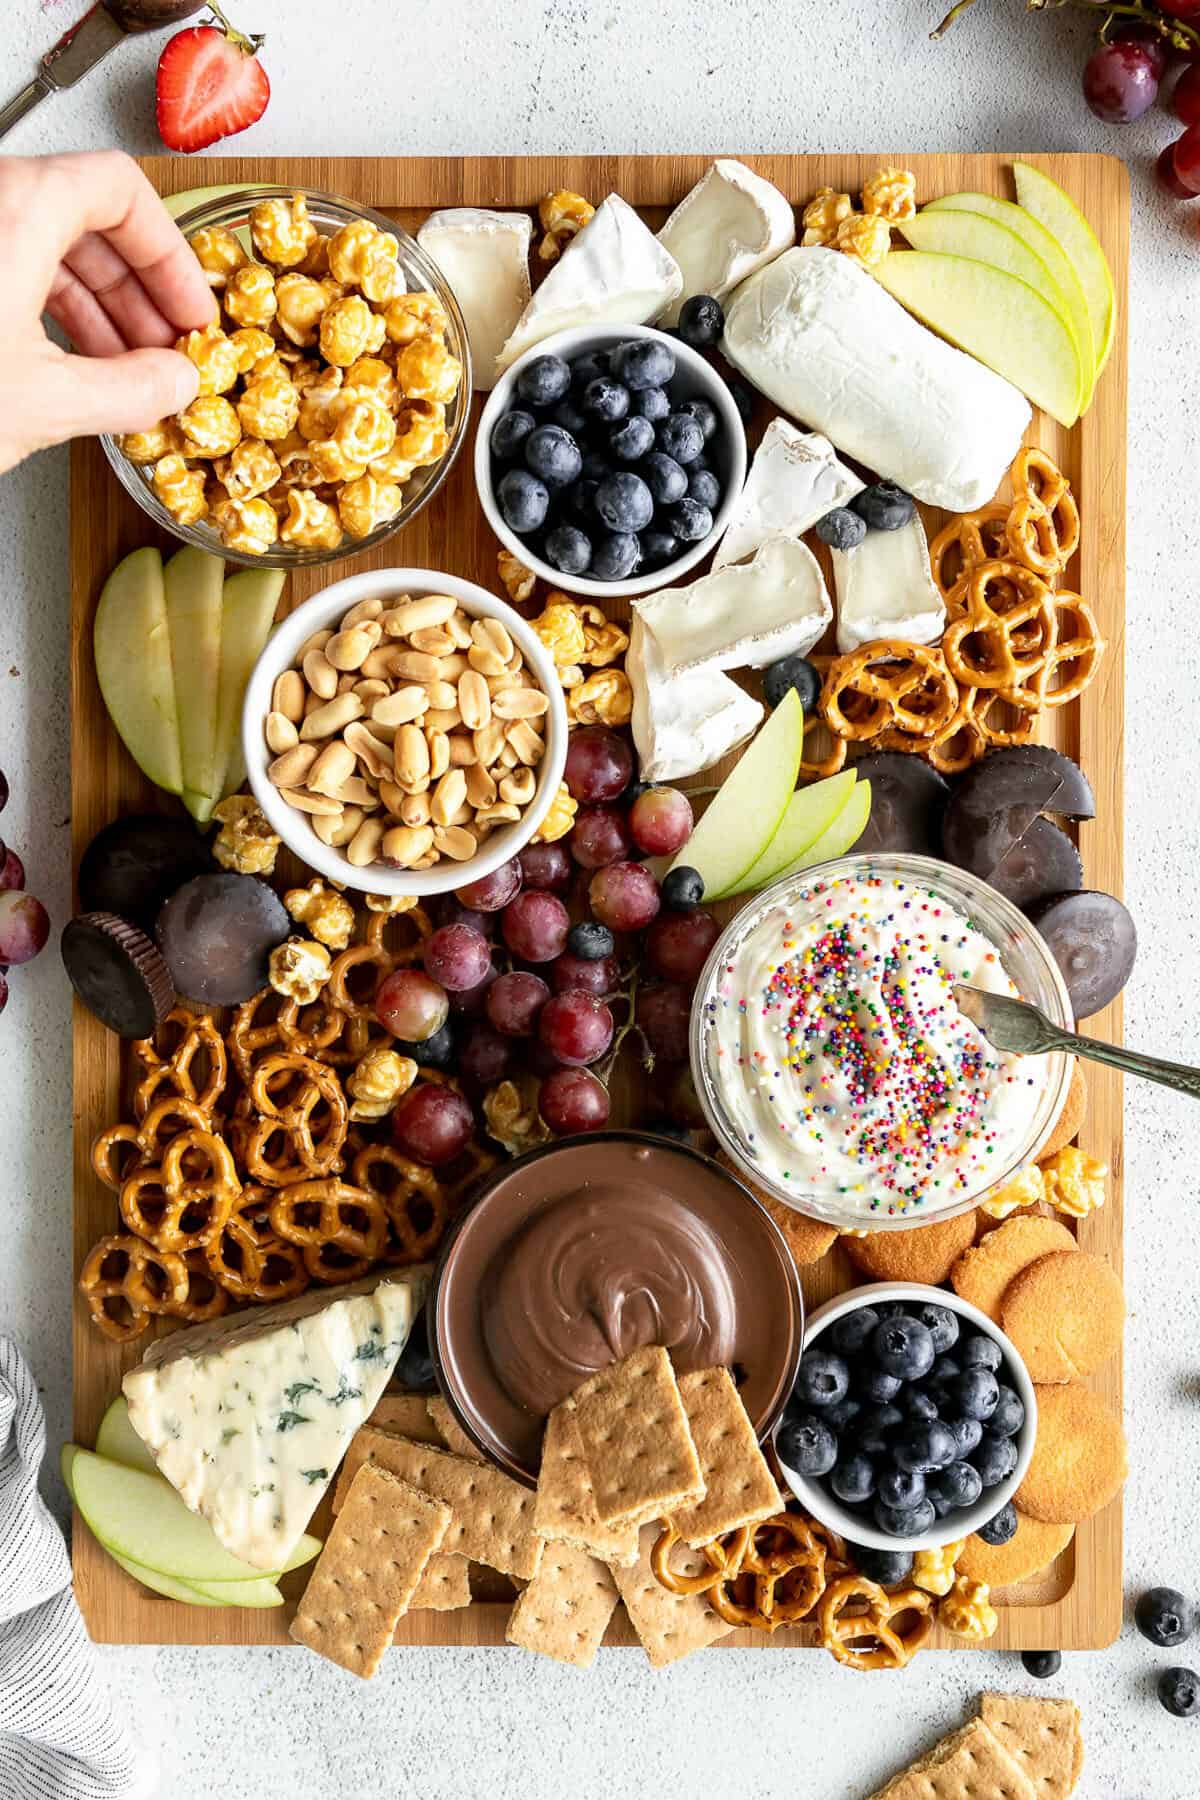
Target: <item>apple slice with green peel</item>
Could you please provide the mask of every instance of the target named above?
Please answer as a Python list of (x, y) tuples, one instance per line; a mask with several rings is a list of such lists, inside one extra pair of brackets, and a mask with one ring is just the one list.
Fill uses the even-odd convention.
[(93, 632), (93, 650), (98, 681), (105, 706), (128, 752), (151, 781), (168, 792), (179, 794), (183, 786), (182, 761), (162, 559), (157, 549), (145, 548), (127, 555), (108, 576), (98, 601)]
[(740, 879), (736, 888), (706, 898), (718, 899), (727, 897), (730, 892), (752, 891), (767, 885), (783, 870), (793, 866), (811, 844), (821, 837), (849, 802), (856, 778), (852, 768), (795, 792), (790, 799), (776, 833), (762, 854)]
[(789, 866), (778, 871), (775, 879), (782, 879), (849, 853), (858, 841), (866, 827), (871, 811), (871, 792), (869, 779), (855, 782), (846, 805), (820, 836)]
[(163, 197), (163, 204), (172, 218), (178, 218), (186, 213), (232, 194), (243, 192), (245, 184), (218, 184), (188, 189)]
[(1059, 314), (1027, 283), (991, 266), (962, 257), (918, 251), (891, 252), (873, 272), (882, 286), (924, 323), (1008, 380), (1064, 426), (1071, 426), (1078, 416), (1083, 380), (1075, 339)]
[(216, 738), (224, 576), (223, 560), (190, 545), (176, 552), (164, 568), (165, 601), (173, 665), (178, 672), (177, 700), (182, 772), (182, 797), (189, 812), (201, 824), (208, 820), (219, 796), (216, 765)]
[(218, 798), (238, 788), (246, 776), (241, 746), (242, 705), (249, 677), (269, 636), (286, 577), (283, 570), (251, 568), (225, 579), (223, 592), (215, 742), (215, 783)]
[(966, 191), (931, 200), (922, 213), (965, 212), (988, 218), (1022, 239), (1048, 268), (1065, 302), (1085, 378), (1084, 405), (1089, 400), (1096, 376), (1096, 353), (1088, 302), (1073, 265), (1053, 235), (1032, 215), (1013, 203), (988, 194)]
[(804, 711), (798, 695), (792, 688), (760, 730), (712, 800), (690, 838), (671, 865), (695, 868), (704, 881), (704, 897), (737, 891), (745, 872), (758, 860), (775, 835), (794, 790), (803, 748)]
[(1074, 268), (1086, 298), (1092, 324), (1097, 375), (1103, 369), (1110, 353), (1115, 332), (1116, 296), (1109, 265), (1097, 237), (1081, 211), (1060, 185), (1039, 169), (1019, 162), (1014, 164), (1014, 177), (1019, 205), (1051, 233)]
[(1032, 286), (1060, 316), (1075, 339), (1069, 307), (1048, 266), (1026, 241), (1006, 226), (977, 213), (925, 210), (897, 227), (914, 250), (962, 256), (998, 268)]
[(235, 1558), (219, 1543), (207, 1522), (190, 1511), (165, 1478), (126, 1466), (74, 1446), (75, 1453), (70, 1462), (71, 1484), (79, 1511), (98, 1540), (113, 1553), (188, 1583), (217, 1581), (237, 1584), (262, 1579), (264, 1574)]

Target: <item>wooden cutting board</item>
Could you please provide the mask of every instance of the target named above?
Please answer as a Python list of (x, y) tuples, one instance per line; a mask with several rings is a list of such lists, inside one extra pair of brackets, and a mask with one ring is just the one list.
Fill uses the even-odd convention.
[[(1071, 481), (1083, 516), (1080, 552), (1064, 583), (1093, 600), (1109, 647), (1098, 677), (1079, 703), (1060, 708), (1041, 735), (1079, 760), (1095, 788), (1099, 816), (1080, 833), (1087, 886), (1122, 892), (1122, 813), (1125, 446), (1127, 354), (1128, 181), (1118, 159), (1093, 154), (1028, 157), (1067, 188), (1100, 236), (1117, 284), (1119, 323), (1113, 351), (1089, 413), (1069, 432), (1037, 414), (1028, 437), (1050, 451)], [(546, 191), (566, 186), (596, 200), (616, 189), (655, 227), (709, 165), (709, 156), (449, 158), (148, 159), (143, 166), (163, 194), (204, 183), (272, 183), (322, 189), (383, 210), (413, 232), (430, 209), (460, 205), (532, 208)], [(91, 625), (102, 582), (120, 556), (156, 538), (149, 520), (120, 489), (95, 442), (78, 442), (72, 450), (70, 541), (72, 645), (73, 843), (76, 862), (97, 829), (119, 814), (176, 806), (150, 786), (122, 749), (101, 702), (92, 661)], [(1121, 1621), (1121, 1500), (1079, 1529), (1074, 1543), (1045, 1576), (1001, 1596), (995, 1648), (1099, 1648), (1115, 1638)], [(94, 1639), (120, 1643), (284, 1643), (291, 1610), (239, 1611), (187, 1607), (157, 1598), (124, 1576), (77, 1519), (74, 1540), (75, 1588)], [(332, 575), (293, 574), (283, 604), (288, 610), (330, 579), (389, 562), (452, 572), (496, 590), (494, 541), (475, 499), (468, 445), (443, 490), (399, 538), (379, 551), (346, 559)], [(114, 1197), (91, 1172), (90, 1147), (98, 1132), (117, 1118), (122, 1072), (120, 1043), (76, 1004), (74, 1020), (74, 1272), (115, 1219)], [(747, 158), (800, 206), (822, 185), (855, 193), (881, 164), (914, 169), (919, 202), (965, 188), (1012, 198), (1010, 155), (888, 153)], [(1120, 1079), (1093, 1065), (1089, 1070), (1090, 1112), (1081, 1142), (1110, 1165), (1108, 1204), (1077, 1227), (1080, 1245), (1122, 1266), (1122, 1132)], [(104, 1408), (150, 1339), (122, 1349), (97, 1334), (77, 1293), (74, 1312), (74, 1431), (77, 1442), (92, 1444)], [(414, 1614), (402, 1622), (397, 1642), (418, 1644), (501, 1644), (509, 1605), (500, 1582), (463, 1612)], [(809, 1306), (853, 1282), (850, 1267), (837, 1250), (803, 1277)], [(814, 1643), (808, 1629), (775, 1634), (738, 1633), (724, 1643), (772, 1648)], [(1119, 1360), (1091, 1382), (1117, 1410), (1122, 1402)], [(1088, 1025), (1100, 1037), (1120, 1039), (1120, 1001)], [(607, 1642), (635, 1641), (620, 1613)], [(293, 1597), (305, 1580), (299, 1571), (284, 1583)], [(612, 615), (627, 616), (627, 604), (612, 602)], [(930, 536), (943, 517), (929, 511)]]

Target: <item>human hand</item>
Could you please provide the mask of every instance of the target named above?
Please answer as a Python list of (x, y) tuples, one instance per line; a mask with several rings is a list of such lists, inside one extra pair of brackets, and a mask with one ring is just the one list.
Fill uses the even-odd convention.
[[(4, 248), (4, 274), (0, 284), (0, 472), (36, 450), (83, 434), (142, 430), (187, 406), (197, 393), (198, 373), (190, 361), (171, 347), (182, 332), (204, 326), (214, 315), (213, 297), (200, 268), (148, 180), (129, 156), (108, 151), (33, 158), (0, 157), (0, 243)], [(59, 324), (80, 354), (65, 353), (45, 333), (43, 313)]]

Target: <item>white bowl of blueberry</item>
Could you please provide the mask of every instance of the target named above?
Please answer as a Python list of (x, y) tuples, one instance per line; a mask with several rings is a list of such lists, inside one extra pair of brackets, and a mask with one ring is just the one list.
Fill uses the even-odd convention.
[(998, 1544), (1011, 1535), (1017, 1521), (1010, 1504), (1032, 1457), (1036, 1432), (1036, 1401), (1032, 1381), (1011, 1341), (982, 1311), (947, 1290), (914, 1283), (879, 1283), (856, 1288), (817, 1308), (807, 1323), (804, 1350), (793, 1393), (776, 1433), (775, 1448), (787, 1482), (804, 1508), (828, 1528), (882, 1558), (933, 1549), (980, 1531)]
[(588, 597), (636, 596), (682, 578), (706, 556), (725, 529), (746, 475), (746, 430), (729, 386), (701, 354), (674, 337), (649, 327), (614, 325), (565, 330), (538, 344), (515, 363), (493, 390), (480, 418), (475, 447), (475, 477), (481, 505), (495, 533), (508, 550), (551, 585)]

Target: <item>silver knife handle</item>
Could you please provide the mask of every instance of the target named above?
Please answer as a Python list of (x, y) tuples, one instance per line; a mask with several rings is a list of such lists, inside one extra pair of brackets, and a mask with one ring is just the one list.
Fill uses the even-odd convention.
[(1124, 1073), (1152, 1081), (1200, 1099), (1200, 1069), (1141, 1054), (1123, 1047), (1065, 1032), (1061, 1034), (1061, 1048), (1115, 1068)]
[(40, 70), (38, 75), (18, 94), (0, 110), (0, 138), (2, 138), (53, 90), (53, 85)]

